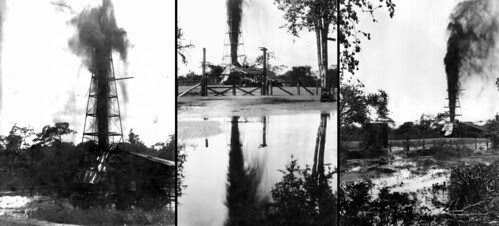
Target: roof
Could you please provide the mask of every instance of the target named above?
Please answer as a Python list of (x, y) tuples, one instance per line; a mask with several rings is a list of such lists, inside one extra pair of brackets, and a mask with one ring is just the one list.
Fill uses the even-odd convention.
[(167, 166), (174, 167), (176, 162), (168, 160), (160, 158), (147, 155), (133, 152), (127, 151), (123, 151), (123, 152), (139, 157), (144, 158), (153, 162), (159, 163)]
[(247, 75), (261, 75), (263, 72), (263, 70), (252, 67), (242, 67), (234, 65), (230, 65), (226, 67), (222, 73), (222, 75), (229, 75), (235, 73)]
[(487, 129), (483, 126), (476, 125), (471, 122), (459, 122), (460, 124), (476, 129), (481, 131), (482, 132), (487, 132)]

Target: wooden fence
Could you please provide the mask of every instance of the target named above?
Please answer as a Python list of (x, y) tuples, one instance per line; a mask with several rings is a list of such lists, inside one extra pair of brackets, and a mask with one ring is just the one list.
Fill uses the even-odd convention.
[[(407, 150), (411, 151), (415, 150), (426, 149), (436, 146), (443, 147), (455, 148), (464, 147), (472, 149), (476, 151), (486, 150), (490, 149), (492, 145), (491, 141), (487, 138), (431, 138), (427, 139), (420, 139), (398, 140), (389, 140), (388, 150), (392, 151), (396, 151)], [(348, 145), (349, 149), (357, 151), (361, 149), (361, 141), (346, 141), (346, 145)]]

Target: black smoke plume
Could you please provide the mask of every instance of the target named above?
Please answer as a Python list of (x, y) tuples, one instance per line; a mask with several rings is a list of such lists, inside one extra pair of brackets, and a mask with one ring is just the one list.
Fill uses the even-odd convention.
[(447, 79), (450, 119), (453, 123), (455, 116), (456, 100), (458, 97), (458, 93), (462, 86), (470, 77), (477, 77), (489, 80), (493, 76), (491, 72), (494, 71), (495, 65), (498, 63), (496, 59), (496, 41), (498, 37), (498, 13), (496, 0), (470, 0), (458, 3), (450, 17), (450, 21), (447, 28), (450, 34), (447, 45), (447, 53), (444, 60)]
[[(118, 52), (122, 60), (126, 62), (129, 43), (124, 29), (118, 27), (116, 21), (114, 14), (114, 9), (111, 0), (103, 0), (101, 5), (99, 7), (91, 8), (87, 8), (73, 18), (70, 22), (77, 30), (75, 35), (70, 39), (69, 44), (70, 49), (77, 55), (83, 58), (85, 64), (91, 71), (93, 66), (99, 67), (103, 64), (109, 64), (107, 63), (112, 50)], [(98, 52), (102, 52), (102, 54), (97, 54)]]
[(226, 4), (227, 8), (227, 12), (229, 31), (230, 44), (231, 58), (231, 63), (234, 65), (239, 65), (238, 60), (238, 53), (239, 35), (242, 18), (242, 6), (243, 0), (227, 0)]

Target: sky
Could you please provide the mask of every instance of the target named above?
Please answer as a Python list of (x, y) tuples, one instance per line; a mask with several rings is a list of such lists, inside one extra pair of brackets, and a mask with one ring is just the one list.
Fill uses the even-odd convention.
[[(68, 22), (73, 16), (67, 11), (62, 12), (57, 10), (50, 0), (6, 0), (7, 7), (3, 29), (2, 74), (1, 84), (2, 94), (0, 114), (0, 134), (6, 135), (14, 124), (33, 127), (37, 133), (46, 125), (52, 125), (61, 121), (67, 122), (79, 133), (67, 139), (76, 142), (81, 141), (90, 81), (90, 74), (80, 59), (69, 50), (68, 41), (74, 34), (74, 29)], [(114, 1), (115, 13), (118, 26), (126, 30), (128, 38), (132, 45), (128, 52), (128, 66), (114, 57), (115, 77), (135, 77), (131, 79), (118, 82), (118, 90), (122, 89), (125, 82), (128, 99), (119, 91), (123, 130), (125, 138), (131, 128), (148, 145), (166, 141), (169, 135), (175, 133), (175, 94), (174, 87), (175, 77), (174, 28), (175, 24), (174, 1), (152, 0), (138, 4), (137, 1), (121, 0)], [(85, 6), (100, 4), (98, 0), (69, 0), (65, 1), (76, 11), (80, 12)]]
[[(273, 0), (244, 0), (242, 31), (244, 43), (244, 49), (248, 62), (253, 62), (255, 58), (262, 54), (260, 47), (267, 47), (269, 52), (274, 52), (276, 59), (271, 59), (269, 63), (273, 65), (287, 65), (289, 70), (292, 66), (300, 66), (307, 65), (312, 66), (313, 71), (318, 69), (316, 39), (315, 33), (304, 31), (301, 33), (299, 39), (293, 36), (284, 28), (279, 28), (285, 24), (282, 13), (273, 2)], [(207, 61), (216, 64), (222, 63), (224, 48), (224, 43), (227, 26), (226, 0), (212, 0), (208, 1), (198, 0), (182, 0), (178, 2), (178, 26), (183, 30), (185, 43), (191, 43), (196, 47), (189, 50), (188, 55), (189, 64), (185, 65), (179, 64), (179, 75), (183, 75), (191, 71), (201, 74), (202, 48), (206, 48)], [(329, 66), (336, 63), (337, 59), (336, 54), (336, 42), (329, 42)]]
[[(423, 113), (436, 114), (440, 112), (444, 112), (447, 105), (447, 87), (444, 60), (446, 53), (448, 34), (446, 28), (449, 22), (450, 14), (459, 1), (455, 0), (438, 1), (428, 0), (393, 0), (396, 5), (394, 18), (390, 18), (388, 12), (385, 8), (378, 10), (375, 15), (379, 22), (375, 23), (367, 16), (360, 17), (362, 21), (359, 28), (371, 33), (371, 40), (363, 40), (362, 51), (359, 56), (360, 64), (360, 70), (355, 74), (366, 86), (366, 90), (371, 91), (382, 89), (388, 93), (390, 99), (388, 107), (391, 112), (390, 116), (399, 125), (404, 122), (418, 120)], [(475, 122), (492, 118), (499, 110), (499, 92), (493, 81), (474, 79), (464, 84), (460, 99), (461, 107), (459, 112), (463, 115), (457, 120)], [(499, 75), (499, 71), (494, 73)]]

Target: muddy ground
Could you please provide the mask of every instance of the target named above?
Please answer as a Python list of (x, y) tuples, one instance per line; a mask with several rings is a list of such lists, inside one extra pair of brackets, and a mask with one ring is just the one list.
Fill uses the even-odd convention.
[(320, 96), (234, 96), (212, 97), (189, 96), (185, 97), (181, 97), (177, 99), (177, 113), (179, 118), (199, 118), (220, 117), (238, 115), (236, 116), (249, 117), (268, 115), (297, 114), (312, 111), (320, 111), (329, 112), (337, 108), (336, 102), (328, 103), (320, 102)]
[(443, 213), (444, 209), (440, 206), (434, 206), (431, 200), (434, 199), (444, 203), (447, 201), (447, 195), (443, 193), (436, 193), (432, 191), (435, 186), (445, 186), (449, 184), (451, 171), (455, 167), (459, 167), (479, 163), (483, 163), (487, 164), (499, 160), (499, 150), (489, 150), (485, 151), (477, 151), (470, 156), (462, 157), (437, 158), (434, 156), (427, 156), (407, 157), (403, 151), (393, 152), (386, 156), (368, 159), (353, 159), (347, 160), (347, 164), (340, 167), (341, 173), (340, 179), (341, 183), (364, 181), (370, 180), (374, 184), (373, 194), (376, 194), (379, 189), (386, 187), (393, 192), (399, 192), (413, 194), (420, 201), (420, 205), (427, 207), (435, 214)]

